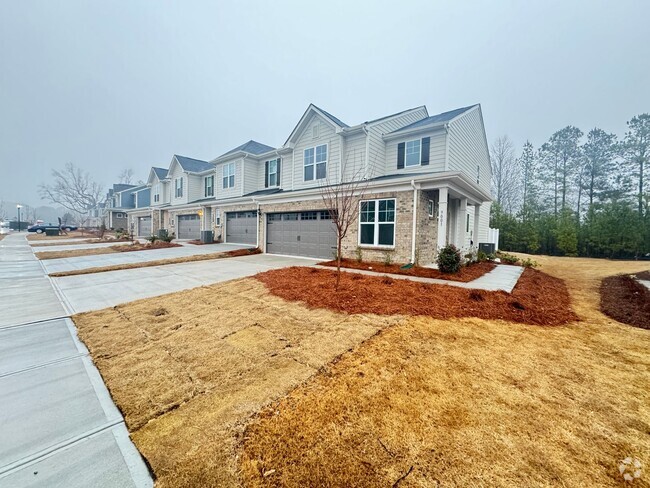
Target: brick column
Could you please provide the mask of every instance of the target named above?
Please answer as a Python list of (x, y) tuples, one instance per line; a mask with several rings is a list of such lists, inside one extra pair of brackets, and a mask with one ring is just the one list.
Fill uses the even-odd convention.
[(439, 250), (445, 246), (447, 242), (447, 222), (448, 200), (448, 189), (445, 187), (439, 189), (438, 196), (439, 194), (438, 205), (438, 225), (437, 248)]

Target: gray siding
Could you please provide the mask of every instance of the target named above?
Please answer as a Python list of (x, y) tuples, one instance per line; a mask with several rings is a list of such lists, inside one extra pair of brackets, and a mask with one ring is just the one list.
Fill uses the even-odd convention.
[(356, 178), (363, 177), (365, 172), (366, 135), (362, 132), (362, 134), (346, 137), (344, 145), (343, 168), (344, 173), (343, 178), (344, 181), (349, 181), (356, 177)]
[(478, 107), (465, 113), (449, 124), (449, 171), (463, 171), (475, 183), (477, 179), (478, 167), (480, 167), (480, 177), (479, 186), (489, 193), (491, 180), (491, 171), (489, 157), (489, 150), (484, 135), (483, 123), (480, 111)]
[[(264, 163), (247, 157), (243, 162), (244, 168), (243, 182), (244, 186), (243, 193), (245, 194), (253, 192), (265, 187), (263, 181), (264, 175), (264, 169), (263, 167)], [(262, 186), (259, 185), (260, 165), (262, 165), (261, 174), (262, 172)]]
[[(299, 137), (294, 147), (295, 165), (293, 173), (294, 181), (294, 188), (299, 189), (320, 186), (327, 181), (333, 183), (338, 182), (341, 161), (340, 156), (340, 142), (341, 136), (336, 134), (334, 126), (329, 122), (315, 114), (311, 114), (311, 119), (307, 124), (305, 129)], [(328, 144), (327, 167), (327, 176), (325, 180), (318, 180), (304, 181), (304, 150), (313, 147), (318, 146), (323, 144)], [(318, 124), (318, 138), (313, 138), (313, 127)]]
[(187, 190), (188, 194), (188, 202), (199, 200), (204, 198), (204, 188), (203, 184), (204, 179), (203, 176), (195, 175), (187, 175), (187, 180), (188, 186)]
[[(232, 160), (216, 164), (215, 193), (215, 197), (218, 199), (230, 198), (240, 196), (242, 195), (242, 158)], [(230, 163), (235, 162), (235, 186), (225, 189), (223, 187), (223, 169), (225, 165)]]
[[(408, 173), (425, 171), (429, 172), (434, 171), (445, 171), (446, 137), (444, 130), (438, 129), (438, 130), (425, 132), (415, 135), (408, 136), (401, 139), (393, 139), (386, 144), (386, 158), (383, 170), (384, 174)], [(397, 167), (397, 149), (399, 143), (423, 138), (430, 137), (430, 161), (428, 166), (424, 166), (417, 165), (398, 170)]]

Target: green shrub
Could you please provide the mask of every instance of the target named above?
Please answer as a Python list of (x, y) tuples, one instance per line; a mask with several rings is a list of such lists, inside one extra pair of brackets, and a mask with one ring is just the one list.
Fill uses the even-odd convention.
[(156, 235), (152, 235), (148, 237), (146, 237), (146, 240), (153, 244), (154, 243), (158, 240), (158, 237)]
[(503, 252), (499, 251), (497, 254), (497, 257), (500, 258), (502, 262), (509, 264), (515, 265), (516, 264), (520, 261), (519, 258), (513, 255)]
[(458, 272), (461, 266), (461, 255), (459, 249), (451, 243), (440, 250), (437, 260), (438, 269), (444, 273), (454, 273)]
[(521, 265), (526, 268), (536, 268), (541, 265), (535, 261), (530, 259), (531, 258), (527, 258), (521, 262)]
[(488, 256), (484, 251), (480, 250), (479, 250), (477, 254), (477, 262), (484, 262), (488, 260)]
[(168, 234), (158, 238), (160, 240), (164, 242), (169, 243), (175, 238), (175, 234), (171, 233), (173, 234)]

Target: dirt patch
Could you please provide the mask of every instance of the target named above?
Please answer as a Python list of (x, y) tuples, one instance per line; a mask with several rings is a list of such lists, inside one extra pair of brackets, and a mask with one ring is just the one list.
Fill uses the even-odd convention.
[(81, 249), (65, 251), (58, 251), (40, 252), (34, 253), (36, 257), (41, 260), (67, 258), (94, 255), (110, 254), (114, 253), (142, 251), (178, 247), (182, 247), (178, 244), (161, 241), (143, 244), (139, 243), (134, 243), (130, 245), (119, 245), (94, 249)]
[(291, 301), (303, 301), (311, 308), (326, 308), (345, 313), (370, 313), (382, 315), (422, 315), (440, 319), (448, 319), (458, 317), (474, 317), (513, 321), (541, 325), (557, 325), (576, 320), (578, 316), (572, 311), (566, 287), (562, 281), (537, 270), (526, 269), (511, 294), (501, 291), (493, 292), (467, 289), (448, 285), (427, 284), (408, 280), (348, 273), (342, 273), (340, 289), (335, 291), (335, 272), (315, 268), (293, 267), (286, 269), (269, 271), (255, 276), (274, 294)]
[(204, 261), (257, 254), (261, 252), (259, 249), (244, 249), (239, 250), (182, 257), (165, 259), (136, 263), (89, 268), (78, 270), (73, 270), (62, 272), (51, 273), (50, 277), (60, 277), (80, 275), (139, 268), (159, 266), (192, 262)]
[[(399, 264), (387, 264), (375, 262), (361, 262), (350, 259), (343, 259), (341, 266), (346, 268), (373, 271), (374, 272), (396, 274), (464, 282), (472, 281), (482, 276), (495, 268), (497, 264), (486, 262), (476, 263), (462, 267), (458, 273), (444, 273), (436, 269), (420, 267), (415, 266), (407, 269), (402, 269)], [(336, 267), (337, 263), (334, 259), (334, 261), (323, 262), (318, 264), (325, 266)]]
[[(603, 279), (600, 289), (600, 307), (601, 311), (610, 317), (620, 322), (645, 329), (650, 329), (650, 290), (631, 276), (627, 275), (617, 275)], [(637, 276), (644, 274), (640, 273)]]
[(134, 442), (150, 464), (157, 478), (157, 487), (219, 487), (238, 486), (235, 447), (248, 418), (265, 405), (281, 397), (316, 373), (323, 366), (381, 329), (397, 322), (401, 318), (366, 315), (347, 316), (327, 310), (310, 310), (300, 303), (290, 303), (269, 294), (259, 280), (245, 279), (139, 301), (73, 317), (81, 338), (87, 346), (126, 422)]
[(650, 270), (646, 270), (635, 274), (636, 278), (643, 280), (650, 280)]

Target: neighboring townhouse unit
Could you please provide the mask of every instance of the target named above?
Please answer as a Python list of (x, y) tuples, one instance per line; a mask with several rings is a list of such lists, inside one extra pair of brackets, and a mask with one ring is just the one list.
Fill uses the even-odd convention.
[(383, 260), (389, 253), (394, 262), (432, 263), (438, 250), (449, 242), (466, 249), (487, 239), (491, 177), (488, 148), (480, 105), (474, 105), (431, 116), (423, 106), (351, 126), (312, 104), (308, 107), (283, 145), (277, 149), (251, 140), (208, 162), (174, 156), (168, 170), (153, 167), (148, 183), (152, 191), (152, 232), (162, 227), (175, 232), (178, 238), (198, 238), (201, 230), (214, 230), (216, 238), (226, 242), (256, 245), (269, 253), (332, 258), (336, 247), (336, 234), (322, 198), (322, 186), (343, 185), (352, 180), (364, 180), (364, 190), (359, 206), (359, 220), (349, 231), (343, 245), (344, 257), (354, 257), (359, 248), (365, 260)]
[(105, 224), (108, 229), (122, 230), (126, 230), (128, 225), (127, 212), (131, 207), (132, 197), (128, 191), (136, 187), (135, 185), (125, 184), (115, 184), (108, 191), (105, 204), (103, 217)]

